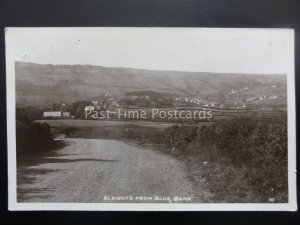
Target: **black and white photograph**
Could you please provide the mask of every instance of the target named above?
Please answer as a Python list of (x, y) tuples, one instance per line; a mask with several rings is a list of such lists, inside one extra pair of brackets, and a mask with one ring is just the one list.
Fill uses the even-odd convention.
[(112, 210), (155, 211), (260, 210), (290, 211), (297, 210), (296, 197), (296, 172), (294, 54), (294, 33), (292, 29), (201, 28), (5, 28), (6, 56), (9, 208), (13, 210)]

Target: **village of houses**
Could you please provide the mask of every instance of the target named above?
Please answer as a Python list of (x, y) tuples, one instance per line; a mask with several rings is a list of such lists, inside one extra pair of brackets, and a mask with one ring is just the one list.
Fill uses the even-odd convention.
[[(232, 111), (251, 110), (253, 105), (260, 106), (255, 110), (269, 111), (273, 110), (272, 106), (281, 101), (285, 101), (287, 96), (272, 95), (250, 96), (240, 94), (248, 91), (250, 87), (244, 87), (240, 89), (231, 89), (225, 95), (224, 93), (225, 98), (221, 100), (220, 98), (209, 96), (202, 97), (198, 95), (192, 96), (184, 96), (167, 95), (161, 94), (159, 98), (153, 99), (153, 97), (146, 94), (128, 94), (125, 99), (119, 100), (109, 94), (106, 94), (99, 99), (96, 100), (84, 101), (80, 104), (70, 104), (63, 102), (59, 103), (59, 108), (43, 111), (43, 118), (48, 119), (73, 119), (77, 118), (84, 119), (88, 119), (83, 116), (88, 109), (89, 111), (123, 110), (127, 108), (140, 108), (145, 107), (144, 103), (148, 101), (147, 107), (155, 106), (157, 108), (162, 108), (166, 107), (160, 104), (164, 101), (171, 103), (170, 108), (181, 108), (185, 107), (194, 108), (198, 107), (201, 108), (208, 108), (221, 111), (231, 110)], [(277, 85), (272, 85), (272, 89), (276, 89)], [(142, 102), (142, 105), (138, 104)]]

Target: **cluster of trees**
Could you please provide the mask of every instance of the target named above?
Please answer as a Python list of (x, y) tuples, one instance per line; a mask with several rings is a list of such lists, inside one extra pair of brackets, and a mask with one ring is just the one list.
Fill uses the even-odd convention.
[(22, 120), (26, 118), (27, 120), (31, 121), (39, 119), (41, 119), (43, 114), (44, 109), (37, 107), (27, 107), (23, 108), (17, 107), (16, 110), (16, 117)]
[[(87, 106), (93, 105), (91, 101), (85, 100), (81, 100), (79, 101), (73, 102), (69, 104), (62, 101), (54, 102), (51, 106), (47, 107), (39, 107), (35, 106), (23, 107), (18, 107), (17, 110), (19, 114), (26, 117), (30, 120), (35, 120), (42, 119), (43, 117), (43, 112), (48, 111), (59, 111), (64, 110), (62, 111), (70, 112), (70, 115), (74, 116), (77, 118), (85, 118), (85, 112), (84, 108)], [(104, 95), (94, 99), (99, 99), (98, 101), (99, 103), (98, 108), (99, 106), (98, 110), (102, 111), (108, 109), (106, 108), (110, 105), (109, 96), (104, 96)]]

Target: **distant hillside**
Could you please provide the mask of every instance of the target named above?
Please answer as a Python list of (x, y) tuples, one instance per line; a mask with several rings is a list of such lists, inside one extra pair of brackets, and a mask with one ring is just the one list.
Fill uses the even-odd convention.
[(130, 93), (147, 92), (147, 91), (154, 92), (164, 95), (171, 95), (180, 97), (193, 96), (197, 96), (214, 99), (230, 99), (240, 96), (241, 98), (256, 97), (267, 95), (279, 95), (286, 98), (286, 75), (280, 75), (223, 74), (217, 73), (193, 72), (158, 71), (127, 68), (114, 68), (86, 65), (43, 65), (30, 63), (16, 62), (15, 66), (16, 76), (16, 98), (18, 106), (45, 106), (59, 101), (72, 102), (82, 100), (92, 100), (104, 94), (109, 94), (117, 99), (121, 99), (125, 97)]

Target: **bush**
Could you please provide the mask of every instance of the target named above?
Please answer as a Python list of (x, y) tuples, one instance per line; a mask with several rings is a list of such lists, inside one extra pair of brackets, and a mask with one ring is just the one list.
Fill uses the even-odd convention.
[(17, 110), (16, 121), (16, 141), (17, 153), (30, 153), (47, 151), (52, 147), (54, 143), (53, 138), (51, 134), (49, 125), (45, 123), (44, 124), (34, 123), (29, 119)]
[(183, 148), (186, 144), (191, 142), (195, 137), (197, 133), (197, 126), (191, 125), (182, 125), (180, 126), (177, 125), (167, 128), (163, 134), (163, 141), (169, 145), (170, 146), (177, 148)]

